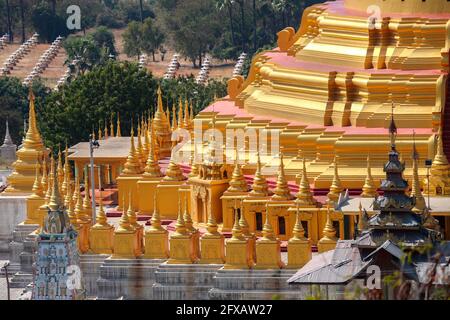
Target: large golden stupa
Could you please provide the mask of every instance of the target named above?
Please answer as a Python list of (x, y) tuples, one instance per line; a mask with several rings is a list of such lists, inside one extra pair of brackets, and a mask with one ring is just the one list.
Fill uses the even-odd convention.
[[(308, 173), (316, 189), (328, 189), (333, 179), (333, 160), (336, 154), (339, 158), (339, 170), (343, 188), (362, 189), (367, 171), (367, 158), (370, 153), (374, 180), (383, 178), (382, 166), (389, 141), (387, 128), (393, 107), (398, 128), (398, 148), (408, 168), (406, 175), (412, 176), (411, 156), (414, 130), (417, 148), (421, 155), (419, 174), (423, 179), (426, 174), (423, 159), (433, 159), (436, 152), (436, 134), (443, 125), (444, 151), (450, 157), (450, 126), (446, 124), (446, 114), (450, 112), (450, 101), (447, 97), (450, 41), (450, 2), (442, 0), (427, 1), (417, 0), (338, 0), (312, 6), (305, 10), (299, 30), (288, 28), (278, 33), (278, 48), (260, 54), (254, 58), (248, 78), (238, 77), (231, 79), (228, 86), (229, 96), (206, 109), (197, 118), (209, 124), (215, 113), (216, 127), (225, 130), (229, 128), (281, 128), (280, 144), (286, 160), (286, 173), (289, 179), (299, 181), (302, 165), (302, 156), (306, 157)], [(250, 165), (243, 169), (250, 172)]]

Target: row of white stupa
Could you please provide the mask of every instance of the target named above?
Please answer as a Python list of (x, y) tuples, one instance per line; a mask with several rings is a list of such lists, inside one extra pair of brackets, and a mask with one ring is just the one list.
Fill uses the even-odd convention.
[(41, 75), (58, 54), (62, 45), (62, 37), (58, 36), (54, 42), (50, 46), (41, 56), (29, 75), (23, 80), (23, 85), (28, 85), (33, 82), (33, 80)]
[(0, 49), (2, 49), (6, 46), (9, 41), (9, 36), (8, 34), (4, 34), (1, 38), (0, 36)]
[(234, 69), (233, 73), (233, 77), (235, 77), (242, 74), (244, 64), (246, 57), (247, 59), (247, 55), (246, 53), (242, 53), (239, 57)]
[(172, 59), (170, 62), (166, 72), (163, 78), (166, 79), (172, 79), (175, 77), (176, 73), (178, 70), (180, 65), (178, 61), (179, 58), (179, 54), (174, 54)]
[(197, 84), (201, 84), (203, 85), (208, 81), (210, 73), (211, 66), (209, 58), (205, 58), (200, 71), (196, 79)]
[(37, 45), (38, 41), (38, 35), (36, 32), (31, 38), (26, 41), (15, 51), (7, 58), (3, 65), (0, 69), (0, 75), (6, 75), (10, 73), (22, 58), (26, 56), (31, 50), (31, 49)]
[[(67, 81), (71, 75), (72, 73), (71, 67), (69, 66), (68, 65), (65, 72), (57, 82), (56, 86), (54, 88), (55, 91), (58, 91)], [(77, 58), (76, 60), (75, 58), (71, 63), (71, 65), (76, 65), (78, 62)]]

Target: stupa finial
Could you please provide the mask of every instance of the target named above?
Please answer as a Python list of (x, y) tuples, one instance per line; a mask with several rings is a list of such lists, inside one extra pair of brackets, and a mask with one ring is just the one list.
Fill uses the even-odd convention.
[(274, 190), (274, 194), (271, 199), (278, 200), (288, 200), (292, 199), (292, 196), (289, 189), (285, 174), (284, 165), (283, 155), (280, 151), (279, 159), (280, 157), (280, 162), (277, 180), (276, 187)]
[(371, 169), (370, 154), (368, 154), (367, 159), (367, 173), (363, 187), (361, 196), (367, 198), (372, 198), (377, 196), (377, 189), (375, 186), (375, 184), (372, 176)]
[(298, 204), (302, 204), (311, 205), (315, 204), (315, 201), (312, 194), (309, 181), (307, 175), (306, 162), (305, 157), (303, 157), (302, 162), (302, 167), (303, 165), (301, 179), (299, 187), (299, 190), (296, 196), (296, 203)]
[(257, 156), (257, 167), (251, 189), (252, 189), (250, 193), (251, 196), (261, 197), (265, 197), (269, 195), (268, 185), (266, 180), (262, 173), (262, 168), (261, 163), (260, 154), (258, 151)]

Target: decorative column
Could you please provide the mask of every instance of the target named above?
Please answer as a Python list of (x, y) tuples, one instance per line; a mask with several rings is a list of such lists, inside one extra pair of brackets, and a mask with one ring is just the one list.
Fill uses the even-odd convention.
[(312, 257), (311, 244), (310, 240), (305, 237), (305, 231), (302, 225), (300, 218), (299, 204), (297, 204), (296, 221), (293, 231), (293, 236), (288, 242), (288, 263), (287, 268), (298, 269), (302, 267), (308, 262), (310, 261)]
[(181, 208), (181, 199), (179, 199), (179, 209), (177, 222), (175, 226), (177, 230), (170, 236), (170, 258), (167, 262), (167, 264), (192, 264), (196, 259), (195, 254), (194, 243), (192, 233), (188, 232), (186, 227)]
[[(120, 221), (119, 226), (114, 232), (114, 253), (112, 257), (116, 259), (132, 259), (140, 255), (138, 240), (138, 234), (136, 229), (130, 224), (129, 217), (126, 211), (124, 210)], [(125, 207), (125, 198), (122, 202), (123, 207)]]
[(328, 207), (327, 210), (327, 219), (323, 232), (323, 237), (319, 240), (318, 245), (318, 249), (319, 253), (320, 253), (335, 249), (338, 240), (336, 236), (336, 231), (332, 223), (330, 215), (330, 207)]
[(281, 259), (281, 252), (280, 241), (275, 237), (273, 229), (270, 223), (269, 216), (269, 205), (266, 208), (266, 221), (263, 230), (263, 237), (256, 241), (256, 250), (257, 262), (255, 266), (256, 269), (277, 269), (285, 267)]
[(224, 236), (218, 232), (218, 226), (216, 222), (215, 218), (211, 211), (211, 206), (209, 212), (209, 216), (207, 226), (207, 231), (202, 237), (200, 241), (201, 249), (201, 258), (199, 263), (204, 264), (223, 264), (225, 261), (225, 250)]
[(151, 220), (151, 227), (145, 230), (145, 249), (144, 258), (149, 259), (165, 259), (169, 258), (169, 248), (168, 231), (162, 227), (161, 222), (160, 216), (157, 205), (157, 192), (154, 192), (154, 211)]
[(248, 240), (243, 236), (241, 228), (239, 224), (239, 218), (236, 210), (235, 215), (235, 222), (232, 231), (232, 237), (226, 243), (226, 264), (224, 265), (224, 269), (249, 269), (253, 267), (252, 260), (252, 255), (250, 245)]
[(102, 193), (100, 189), (99, 211), (98, 209), (96, 224), (90, 229), (89, 239), (90, 249), (93, 253), (98, 254), (113, 254), (113, 245), (114, 227), (107, 222), (107, 217), (103, 206)]

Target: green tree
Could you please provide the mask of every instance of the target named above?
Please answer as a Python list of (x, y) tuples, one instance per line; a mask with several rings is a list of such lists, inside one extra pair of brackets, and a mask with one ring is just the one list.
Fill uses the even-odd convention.
[(54, 91), (40, 111), (42, 132), (47, 146), (54, 148), (66, 141), (71, 145), (86, 140), (93, 129), (98, 131), (98, 125), (113, 115), (114, 119), (120, 113), (123, 134), (129, 134), (132, 119), (136, 120), (137, 115), (154, 108), (156, 100), (157, 81), (146, 70), (140, 70), (135, 63), (110, 61), (105, 64), (96, 67), (90, 72), (77, 78), (70, 83), (64, 86), (57, 92)]
[(192, 61), (194, 67), (197, 67), (197, 61), (200, 66), (204, 55), (212, 50), (223, 30), (219, 15), (213, 3), (208, 0), (185, 0), (177, 3), (175, 8), (165, 18), (166, 29), (170, 30), (172, 40), (176, 50)]
[[(10, 132), (13, 140), (18, 146), (21, 142), (24, 134), (23, 127), (24, 119), (27, 119), (29, 103), (28, 99), (29, 89), (28, 87), (22, 85), (20, 79), (13, 77), (0, 77), (0, 140), (4, 137), (6, 119), (8, 119), (10, 127)], [(43, 103), (50, 93), (50, 89), (45, 87), (42, 82), (36, 80), (32, 86), (33, 91), (36, 97), (36, 103)], [(3, 140), (0, 143), (1, 144)]]
[(142, 52), (142, 46), (143, 36), (142, 31), (141, 24), (135, 21), (129, 23), (127, 28), (123, 35), (124, 51), (129, 57), (135, 57), (139, 58)]
[(74, 65), (76, 69), (75, 71), (77, 75), (82, 75), (86, 73), (86, 71), (92, 70), (95, 66), (102, 63), (106, 58), (107, 52), (100, 47), (96, 45), (93, 39), (89, 37), (75, 36), (71, 36), (65, 40), (63, 45), (66, 51), (67, 55), (67, 59), (65, 64), (69, 64), (76, 60)]
[(67, 28), (65, 19), (55, 13), (50, 5), (46, 2), (39, 2), (33, 7), (32, 16), (32, 20), (34, 29), (40, 36), (44, 41), (48, 42), (52, 42), (58, 35), (65, 36), (70, 33)]
[(220, 11), (228, 10), (228, 14), (229, 24), (231, 35), (231, 42), (234, 47), (235, 45), (235, 36), (234, 32), (233, 13), (233, 6), (234, 0), (215, 0), (216, 8)]
[(96, 45), (97, 46), (101, 48), (105, 48), (108, 53), (113, 55), (116, 56), (117, 52), (115, 46), (115, 39), (113, 33), (107, 28), (103, 26), (100, 26), (90, 35), (92, 39)]
[(164, 43), (165, 37), (160, 28), (155, 24), (153, 19), (147, 18), (144, 22), (142, 26), (141, 45), (141, 50), (146, 53), (152, 55), (153, 61), (155, 61), (155, 53), (162, 45)]

